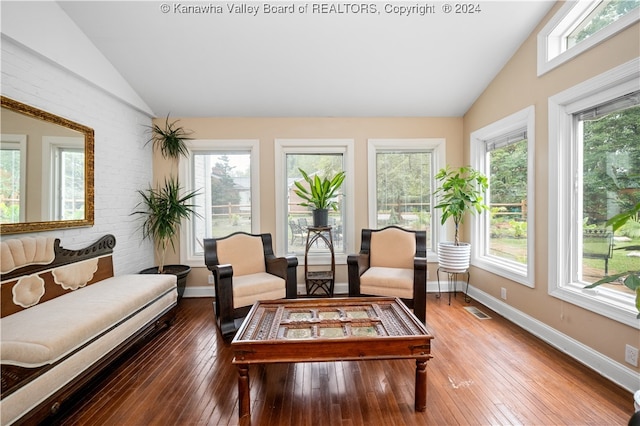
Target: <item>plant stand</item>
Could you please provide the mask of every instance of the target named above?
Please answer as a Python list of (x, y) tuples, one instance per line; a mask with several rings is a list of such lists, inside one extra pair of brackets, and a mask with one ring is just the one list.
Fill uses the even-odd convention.
[[(306, 247), (305, 248), (305, 281), (307, 296), (312, 297), (333, 297), (335, 278), (335, 259), (332, 235), (332, 226), (323, 226), (321, 227), (308, 227)], [(330, 251), (331, 257), (331, 270), (311, 271), (309, 269), (308, 255), (311, 248), (315, 243), (317, 246), (319, 241), (324, 243)]]
[(464, 271), (456, 271), (452, 272), (447, 270), (443, 268), (438, 268), (437, 271), (438, 289), (438, 293), (437, 298), (441, 297), (440, 281), (440, 277), (439, 275), (440, 271), (447, 273), (447, 276), (449, 288), (449, 306), (451, 303), (451, 287), (453, 287), (455, 297), (457, 293), (457, 280), (458, 274), (466, 274), (467, 276), (465, 293), (465, 302), (470, 303), (470, 298), (468, 295), (468, 290), (470, 278), (470, 273), (468, 269)]

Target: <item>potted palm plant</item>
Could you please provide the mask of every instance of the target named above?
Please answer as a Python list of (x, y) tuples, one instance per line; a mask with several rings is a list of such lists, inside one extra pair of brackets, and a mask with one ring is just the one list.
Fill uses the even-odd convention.
[[(137, 190), (142, 199), (132, 214), (143, 218), (141, 228), (143, 239), (149, 239), (154, 242), (155, 254), (158, 261), (158, 266), (145, 269), (140, 273), (169, 273), (177, 276), (178, 284), (178, 298), (182, 297), (186, 284), (186, 279), (191, 269), (188, 265), (165, 265), (165, 258), (169, 246), (175, 251), (175, 240), (178, 234), (182, 220), (193, 214), (198, 214), (192, 201), (199, 191), (193, 191), (183, 194), (177, 177), (171, 175), (165, 179), (163, 184), (143, 190)], [(186, 156), (188, 152), (185, 141), (189, 139), (188, 132), (181, 127), (176, 126), (177, 121), (170, 123), (168, 117), (164, 129), (156, 124), (149, 127), (151, 135), (147, 143), (152, 143), (154, 149), (159, 150), (164, 158), (176, 160), (182, 155)]]
[(473, 214), (488, 209), (483, 197), (488, 187), (488, 180), (486, 176), (469, 166), (464, 166), (454, 170), (448, 166), (439, 171), (435, 177), (441, 186), (434, 193), (439, 196), (439, 203), (434, 207), (442, 211), (441, 222), (443, 226), (449, 218), (453, 219), (455, 227), (454, 242), (440, 242), (438, 248), (438, 258), (439, 266), (444, 270), (450, 272), (463, 272), (468, 270), (470, 258), (470, 243), (459, 242), (459, 227), (463, 222), (466, 212)]
[(298, 205), (313, 208), (313, 221), (315, 227), (328, 226), (328, 209), (337, 210), (338, 206), (337, 198), (339, 194), (337, 192), (343, 183), (346, 175), (344, 171), (339, 172), (331, 178), (325, 176), (322, 180), (317, 174), (312, 178), (303, 170), (298, 168), (308, 186), (308, 189), (299, 181), (293, 182), (297, 188), (293, 191), (304, 201)]

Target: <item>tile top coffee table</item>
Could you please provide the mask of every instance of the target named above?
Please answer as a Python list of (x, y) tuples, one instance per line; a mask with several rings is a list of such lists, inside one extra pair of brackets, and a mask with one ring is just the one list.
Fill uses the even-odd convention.
[(233, 363), (238, 370), (239, 417), (250, 416), (249, 364), (312, 362), (350, 360), (416, 359), (415, 411), (426, 410), (426, 362), (432, 357), (430, 353), (432, 336), (426, 328), (399, 299), (388, 297), (368, 297), (364, 298), (299, 299), (286, 299), (256, 302), (241, 326), (231, 344), (234, 355)]

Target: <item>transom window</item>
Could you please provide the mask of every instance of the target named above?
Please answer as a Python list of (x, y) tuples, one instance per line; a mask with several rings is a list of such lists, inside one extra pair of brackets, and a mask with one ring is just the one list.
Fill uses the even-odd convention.
[(586, 1), (566, 2), (541, 31), (538, 35), (538, 75), (541, 75), (583, 52), (640, 20), (640, 0), (606, 0)]

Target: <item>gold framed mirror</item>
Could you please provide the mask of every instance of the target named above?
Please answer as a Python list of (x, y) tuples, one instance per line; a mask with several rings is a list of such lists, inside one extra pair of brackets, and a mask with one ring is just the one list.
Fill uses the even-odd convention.
[(34, 232), (66, 228), (94, 226), (94, 130), (88, 127), (11, 99), (1, 96), (0, 187), (0, 233), (7, 234)]

